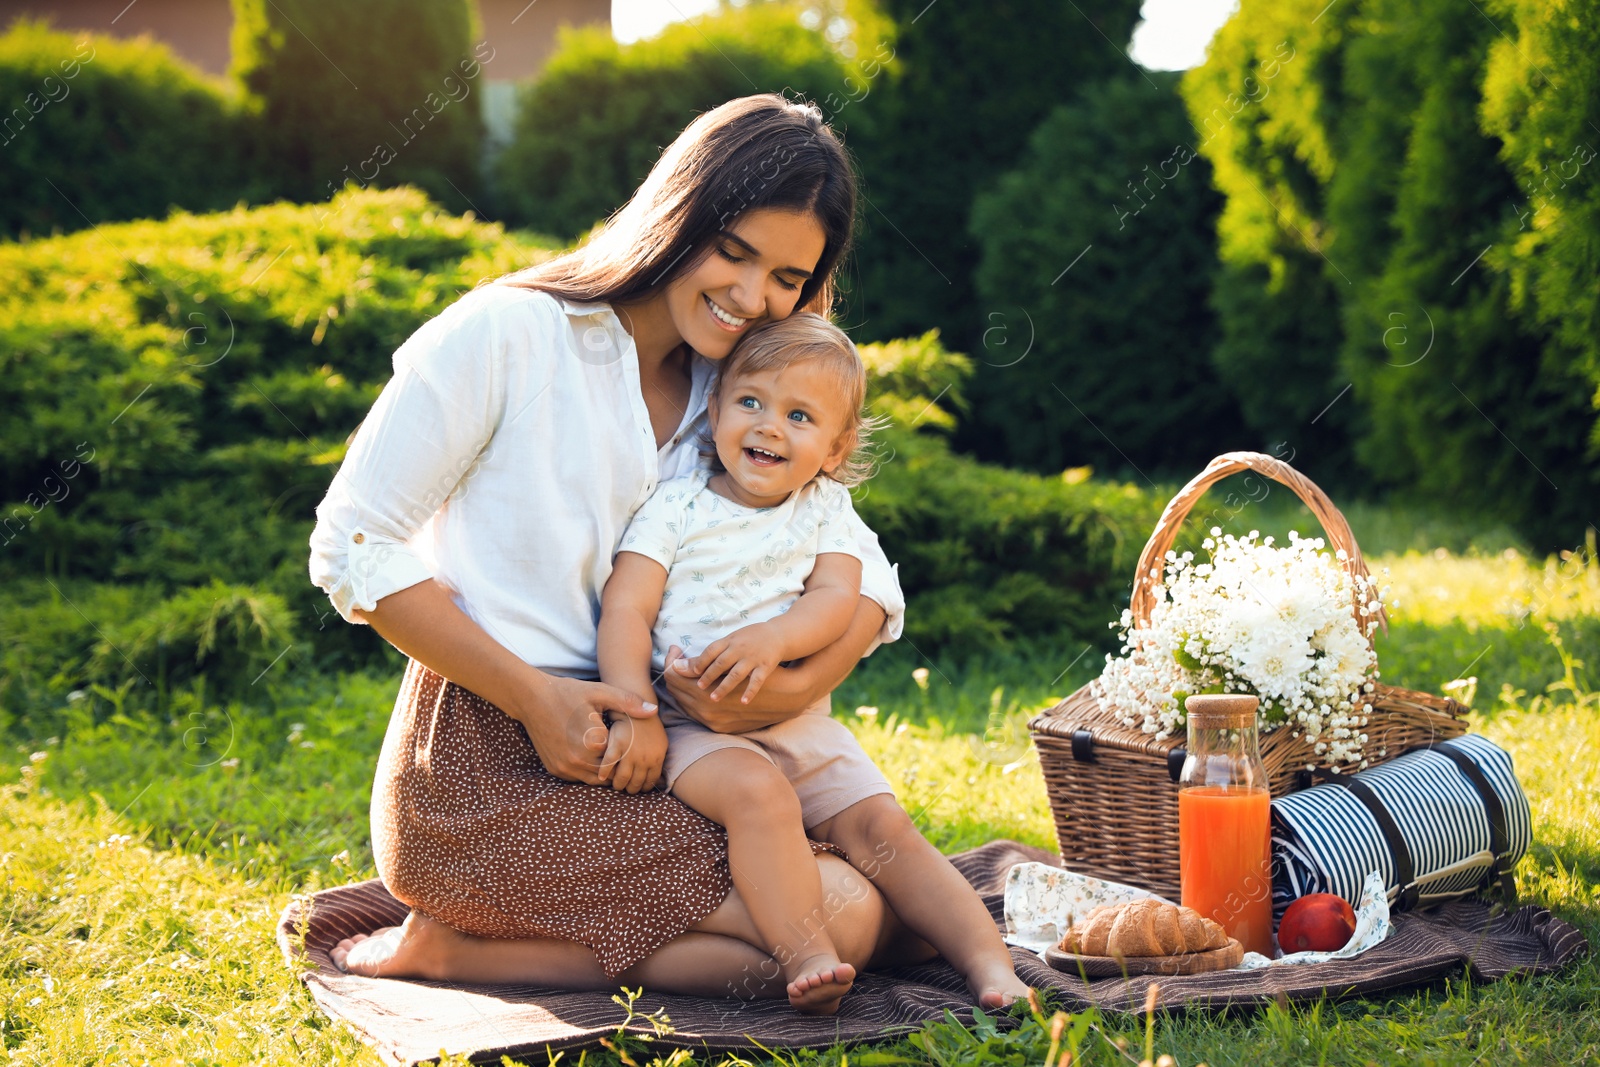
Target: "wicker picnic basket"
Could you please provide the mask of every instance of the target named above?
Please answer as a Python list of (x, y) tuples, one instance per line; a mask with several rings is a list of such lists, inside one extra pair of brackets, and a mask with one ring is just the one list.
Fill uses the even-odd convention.
[[(1103, 710), (1088, 684), (1030, 721), (1059, 838), (1061, 857), (1069, 869), (1137, 886), (1177, 899), (1179, 892), (1177, 781), (1186, 753), (1182, 734), (1158, 741), (1138, 727), (1125, 725), (1115, 709)], [(1231, 474), (1250, 470), (1287, 486), (1308, 506), (1324, 528), (1331, 549), (1346, 551), (1345, 569), (1354, 576), (1369, 573), (1347, 522), (1323, 492), (1306, 477), (1272, 456), (1249, 452), (1230, 452), (1217, 457), (1170, 501), (1139, 558), (1130, 606), (1136, 627), (1148, 623), (1167, 553), (1185, 516), (1210, 485)], [(1365, 751), (1373, 766), (1414, 747), (1465, 733), (1464, 707), (1453, 699), (1376, 683)], [(1326, 766), (1311, 746), (1286, 726), (1262, 735), (1261, 751), (1274, 797), (1311, 784), (1307, 765)]]

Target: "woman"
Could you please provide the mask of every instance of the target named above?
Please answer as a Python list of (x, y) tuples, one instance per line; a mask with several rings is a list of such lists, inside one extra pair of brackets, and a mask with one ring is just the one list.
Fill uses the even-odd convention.
[[(621, 531), (658, 482), (701, 463), (697, 445), (710, 370), (753, 325), (803, 309), (828, 312), (835, 270), (848, 248), (857, 194), (847, 155), (816, 109), (771, 94), (734, 100), (697, 118), (664, 153), (634, 197), (581, 249), (470, 292), (418, 330), (394, 355), (395, 373), (359, 430), (317, 516), (310, 575), (348, 621), (368, 623), (411, 658), (380, 757), (372, 804), (374, 855), (386, 887), (413, 910), (404, 925), (340, 944), (333, 956), (342, 967), (363, 974), (607, 989), (631, 981), (664, 991), (741, 996), (781, 996), (780, 972), (730, 884), (724, 831), (664, 793), (628, 793), (608, 788), (606, 716), (654, 714), (639, 698), (595, 681), (598, 602)], [(691, 660), (665, 679), (682, 707), (714, 729), (735, 732), (788, 719), (832, 690), (879, 640), (897, 637), (904, 599), (872, 533), (857, 525), (868, 555), (855, 620), (842, 640), (772, 678), (750, 704), (710, 699)], [(928, 946), (907, 936), (868, 882), (818, 844), (827, 927), (842, 956), (857, 967), (928, 956)]]

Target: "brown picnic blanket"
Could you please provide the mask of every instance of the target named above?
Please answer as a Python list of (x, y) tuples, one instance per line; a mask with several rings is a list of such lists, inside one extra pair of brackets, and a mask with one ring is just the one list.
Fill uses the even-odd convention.
[[(333, 965), (328, 952), (341, 938), (401, 921), (408, 910), (374, 880), (294, 898), (281, 918), (276, 939), (285, 956), (302, 974), (314, 999), (331, 1016), (346, 1022), (390, 1062), (407, 1064), (436, 1058), (443, 1051), (489, 1062), (566, 1047), (592, 1045), (616, 1032), (627, 1016), (611, 993), (572, 992), (513, 985), (474, 985), (364, 978), (343, 974)], [(1478, 981), (1554, 971), (1589, 950), (1579, 930), (1533, 905), (1493, 917), (1485, 903), (1457, 902), (1427, 911), (1397, 916), (1390, 938), (1359, 957), (1315, 965), (1170, 977), (1094, 980), (1057, 972), (1025, 949), (1013, 948), (1018, 974), (1027, 984), (1057, 990), (1062, 1007), (1069, 1011), (1093, 1004), (1104, 1010), (1142, 1012), (1148, 984), (1159, 982), (1159, 1002), (1165, 1010), (1201, 1010), (1260, 1004), (1285, 997), (1293, 1001), (1354, 996), (1425, 983), (1466, 970)], [(663, 1009), (675, 1033), (655, 1037), (658, 1044), (716, 1051), (763, 1047), (828, 1047), (907, 1033), (951, 1011), (964, 1022), (972, 1022), (964, 984), (948, 964), (935, 963), (861, 975), (835, 1017), (801, 1016), (780, 1000), (748, 1001), (645, 993), (633, 1008), (641, 1014)], [(1061, 865), (1056, 854), (1001, 839), (950, 858), (1002, 923), (1004, 878), (1012, 865), (1029, 860)], [(651, 1024), (637, 1018), (629, 1030), (652, 1034)]]

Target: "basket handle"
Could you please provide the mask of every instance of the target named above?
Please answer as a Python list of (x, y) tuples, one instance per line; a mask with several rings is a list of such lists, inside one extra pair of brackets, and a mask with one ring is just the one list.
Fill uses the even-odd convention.
[[(1142, 552), (1137, 567), (1130, 605), (1135, 627), (1147, 627), (1156, 599), (1154, 589), (1161, 583), (1166, 553), (1171, 549), (1181, 523), (1208, 487), (1226, 476), (1251, 469), (1288, 487), (1306, 504), (1323, 528), (1334, 550), (1342, 549), (1347, 553), (1342, 565), (1352, 578), (1369, 577), (1369, 571), (1346, 520), (1323, 491), (1307, 477), (1280, 460), (1262, 453), (1240, 451), (1221, 454), (1179, 491), (1167, 505)], [(1359, 628), (1365, 631), (1360, 613), (1362, 601), (1358, 590), (1352, 595), (1352, 610)], [(1377, 622), (1387, 633), (1387, 616), (1380, 606)]]

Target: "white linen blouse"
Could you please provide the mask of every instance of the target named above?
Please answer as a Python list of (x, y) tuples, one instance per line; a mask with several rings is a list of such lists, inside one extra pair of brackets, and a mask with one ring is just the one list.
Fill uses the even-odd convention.
[[(568, 677), (597, 677), (596, 636), (602, 590), (629, 519), (661, 482), (705, 464), (698, 448), (713, 362), (693, 356), (691, 400), (673, 437), (659, 450), (644, 400), (634, 341), (607, 303), (579, 304), (542, 292), (492, 282), (469, 292), (417, 329), (393, 354), (394, 373), (356, 433), (321, 504), (310, 540), (310, 577), (348, 622), (364, 624), (353, 612), (374, 610), (379, 599), (431, 577), (444, 586), (464, 613), (528, 664)], [(855, 518), (852, 528), (863, 553), (862, 593), (883, 606), (887, 617), (871, 648), (900, 636), (905, 606), (897, 575), (868, 526)]]

